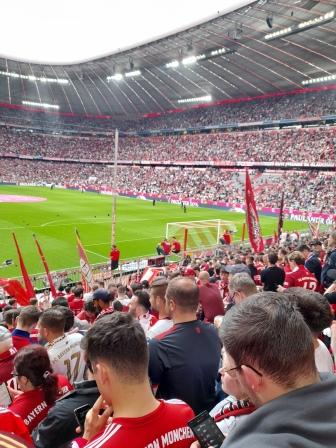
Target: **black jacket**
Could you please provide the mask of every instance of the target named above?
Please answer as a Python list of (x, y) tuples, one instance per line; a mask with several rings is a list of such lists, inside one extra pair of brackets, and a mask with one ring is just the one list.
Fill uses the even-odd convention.
[(47, 417), (43, 420), (33, 433), (33, 438), (36, 448), (62, 448), (67, 447), (69, 443), (79, 435), (74, 431), (78, 425), (73, 410), (85, 404), (93, 405), (100, 395), (95, 381), (84, 381), (75, 384), (75, 389), (58, 400), (48, 413)]

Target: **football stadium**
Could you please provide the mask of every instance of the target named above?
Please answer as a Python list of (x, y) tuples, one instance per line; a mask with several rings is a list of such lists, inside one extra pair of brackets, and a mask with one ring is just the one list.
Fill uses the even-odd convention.
[(212, 0), (198, 5), (193, 2), (87, 2), (4, 0), (0, 6), (3, 18), (0, 35), (0, 447), (71, 448), (129, 447), (134, 448), (215, 448), (268, 447), (335, 448), (336, 404), (335, 355), (336, 341), (336, 1), (332, 0)]

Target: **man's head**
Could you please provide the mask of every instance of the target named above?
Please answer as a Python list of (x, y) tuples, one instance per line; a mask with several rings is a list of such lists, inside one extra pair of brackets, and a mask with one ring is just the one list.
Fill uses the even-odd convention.
[(318, 293), (304, 288), (294, 287), (285, 290), (284, 293), (289, 296), (300, 312), (309, 328), (316, 338), (326, 328), (331, 326), (333, 318), (329, 302), (325, 297)]
[(150, 288), (150, 302), (152, 309), (159, 313), (159, 314), (163, 312), (165, 309), (165, 296), (167, 289), (168, 285), (168, 281), (164, 278), (162, 277), (154, 280)]
[(196, 319), (196, 313), (199, 303), (199, 289), (193, 280), (186, 277), (176, 277), (169, 282), (166, 293), (166, 310), (172, 317), (174, 321), (178, 315), (188, 315), (191, 317), (194, 315)]
[(276, 253), (272, 252), (268, 254), (268, 261), (269, 265), (275, 266), (278, 261), (278, 255)]
[(136, 387), (148, 381), (148, 353), (146, 337), (141, 326), (130, 314), (124, 313), (114, 313), (102, 317), (89, 329), (82, 342), (82, 346), (85, 351), (89, 366), (92, 370), (100, 392), (107, 403), (112, 405), (111, 398), (116, 391), (122, 391), (123, 388)]
[(60, 306), (65, 307), (69, 307), (68, 300), (67, 301), (66, 297), (56, 297), (58, 298), (54, 299), (51, 305), (53, 307)]
[(295, 252), (291, 252), (288, 257), (289, 264), (292, 270), (296, 267), (305, 264), (305, 259), (302, 253), (298, 251), (293, 251)]
[(20, 312), (20, 310), (16, 309), (12, 308), (14, 309), (9, 309), (9, 310), (4, 312), (4, 320), (8, 328), (11, 329), (15, 328), (16, 324), (17, 317), (19, 316)]
[(202, 286), (203, 286), (209, 283), (210, 276), (208, 272), (206, 271), (201, 271), (198, 278), (201, 285)]
[(328, 245), (328, 249), (331, 250), (335, 249), (336, 247), (336, 231), (332, 231), (329, 236), (327, 243)]
[(73, 293), (75, 298), (78, 299), (82, 299), (83, 297), (84, 291), (83, 287), (76, 287)]
[(311, 245), (312, 249), (316, 252), (320, 252), (322, 249), (322, 242), (318, 240), (313, 240), (311, 243)]
[(1, 354), (9, 350), (13, 345), (12, 340), (12, 336), (10, 331), (6, 328), (2, 326), (0, 326), (0, 354)]
[(270, 292), (264, 292), (250, 297), (231, 309), (225, 316), (220, 331), (220, 335), (225, 352), (229, 355), (234, 364), (234, 369), (229, 373), (234, 374), (253, 403), (259, 406), (289, 391), (316, 382), (317, 374), (315, 364), (313, 342), (310, 331), (301, 314), (287, 295)]
[(58, 337), (62, 336), (64, 334), (65, 322), (65, 316), (63, 312), (59, 309), (57, 307), (53, 307), (44, 311), (41, 315), (38, 322), (38, 326), (40, 338), (47, 341), (47, 342), (51, 342)]
[(17, 319), (17, 323), (16, 328), (20, 330), (26, 331), (30, 333), (34, 330), (41, 314), (41, 312), (34, 306), (30, 305), (25, 307), (21, 309), (20, 313)]
[(123, 297), (126, 295), (126, 287), (123, 285), (119, 285), (117, 289), (117, 294), (118, 298)]
[(93, 302), (97, 310), (100, 311), (105, 309), (109, 307), (112, 300), (111, 294), (105, 289), (101, 288), (98, 289), (94, 291), (92, 296)]
[(150, 303), (150, 297), (148, 293), (146, 291), (142, 290), (137, 290), (139, 291), (135, 291), (133, 296), (129, 304), (129, 313), (135, 317), (139, 317), (147, 313), (150, 309), (151, 304)]
[(66, 333), (70, 331), (74, 326), (74, 321), (75, 323), (74, 317), (75, 317), (73, 312), (70, 308), (62, 306), (58, 306), (54, 308), (60, 311), (61, 311), (64, 317), (64, 332)]
[(297, 249), (301, 253), (305, 260), (306, 259), (307, 259), (310, 253), (310, 249), (308, 245), (304, 244), (300, 244), (302, 245), (299, 245)]
[(234, 298), (236, 305), (249, 296), (253, 295), (253, 294), (257, 293), (257, 289), (255, 284), (253, 280), (249, 274), (242, 272), (244, 273), (239, 273), (234, 275), (230, 278), (228, 286), (230, 295)]

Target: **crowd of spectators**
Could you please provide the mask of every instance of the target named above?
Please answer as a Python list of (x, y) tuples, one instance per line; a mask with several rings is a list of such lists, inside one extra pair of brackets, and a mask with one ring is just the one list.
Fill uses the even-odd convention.
[[(336, 163), (336, 127), (319, 127), (311, 128), (276, 130), (266, 130), (171, 136), (133, 137), (120, 137), (119, 142), (119, 159), (131, 161), (149, 160), (162, 161), (204, 161), (231, 162), (235, 161), (248, 162), (275, 162)], [(2, 127), (0, 131), (0, 154), (29, 156), (39, 158), (47, 157), (68, 159), (105, 160), (111, 160), (114, 143), (114, 137), (77, 137), (53, 136), (28, 132), (20, 132)]]
[[(202, 201), (220, 201), (244, 204), (244, 172), (240, 170), (230, 170), (215, 168), (201, 168), (155, 167), (133, 166), (118, 166), (117, 179), (117, 188), (120, 193), (128, 191), (138, 195), (176, 196), (182, 200), (195, 199)], [(256, 200), (259, 207), (274, 207), (279, 205), (279, 191), (284, 191), (286, 207), (303, 210), (330, 213), (335, 213), (335, 176), (333, 171), (313, 171), (309, 170), (295, 171), (279, 171), (266, 170), (251, 172), (255, 191)], [(76, 187), (85, 189), (110, 190), (113, 173), (113, 166), (85, 163), (72, 163), (17, 159), (0, 158), (0, 181), (15, 183), (55, 184)]]
[(0, 108), (0, 122), (45, 129), (59, 132), (63, 130), (79, 132), (90, 131), (103, 131), (107, 132), (116, 127), (123, 130), (137, 130), (196, 127), (271, 120), (316, 117), (327, 115), (332, 115), (336, 113), (336, 90), (326, 90), (328, 91), (300, 93), (239, 102), (232, 102), (217, 106), (194, 108), (176, 113), (169, 112), (160, 116), (144, 118), (137, 116), (127, 118), (114, 116), (107, 118), (95, 118), (75, 116), (65, 116), (40, 112), (33, 112), (16, 110), (4, 108)]
[(19, 298), (2, 297), (0, 301), (2, 320), (0, 327), (0, 378), (6, 385), (11, 400), (0, 409), (0, 431), (7, 431), (5, 446), (19, 446), (14, 440), (19, 437), (21, 447), (50, 448), (72, 447), (107, 448), (129, 445), (135, 448), (164, 447), (166, 443), (173, 448), (201, 448), (195, 436), (203, 443), (215, 436), (204, 423), (199, 432), (190, 421), (198, 413), (209, 412), (218, 428), (216, 447), (240, 448), (246, 445), (267, 448), (270, 442), (279, 447), (295, 446), (303, 448), (313, 443), (316, 448), (334, 447), (335, 413), (329, 412), (336, 397), (335, 363), (336, 335), (334, 312), (336, 300), (336, 230), (320, 233), (320, 242), (307, 235), (287, 235), (271, 244), (264, 253), (255, 254), (249, 249), (225, 243), (214, 254), (186, 256), (178, 263), (169, 263), (161, 269), (154, 269), (149, 281), (137, 274), (124, 283), (115, 283), (112, 279), (95, 283), (85, 293), (81, 282), (60, 288), (55, 298), (42, 293), (30, 299), (30, 305), (19, 305)]

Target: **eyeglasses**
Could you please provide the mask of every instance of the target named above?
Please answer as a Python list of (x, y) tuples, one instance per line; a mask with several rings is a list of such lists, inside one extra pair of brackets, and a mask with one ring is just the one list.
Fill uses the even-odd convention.
[(232, 368), (226, 369), (221, 369), (221, 372), (226, 373), (230, 375), (230, 371), (231, 372), (235, 370), (241, 369), (242, 366), (244, 365), (244, 366), (249, 368), (259, 376), (262, 377), (263, 375), (253, 367), (247, 364), (242, 364), (240, 365)]

